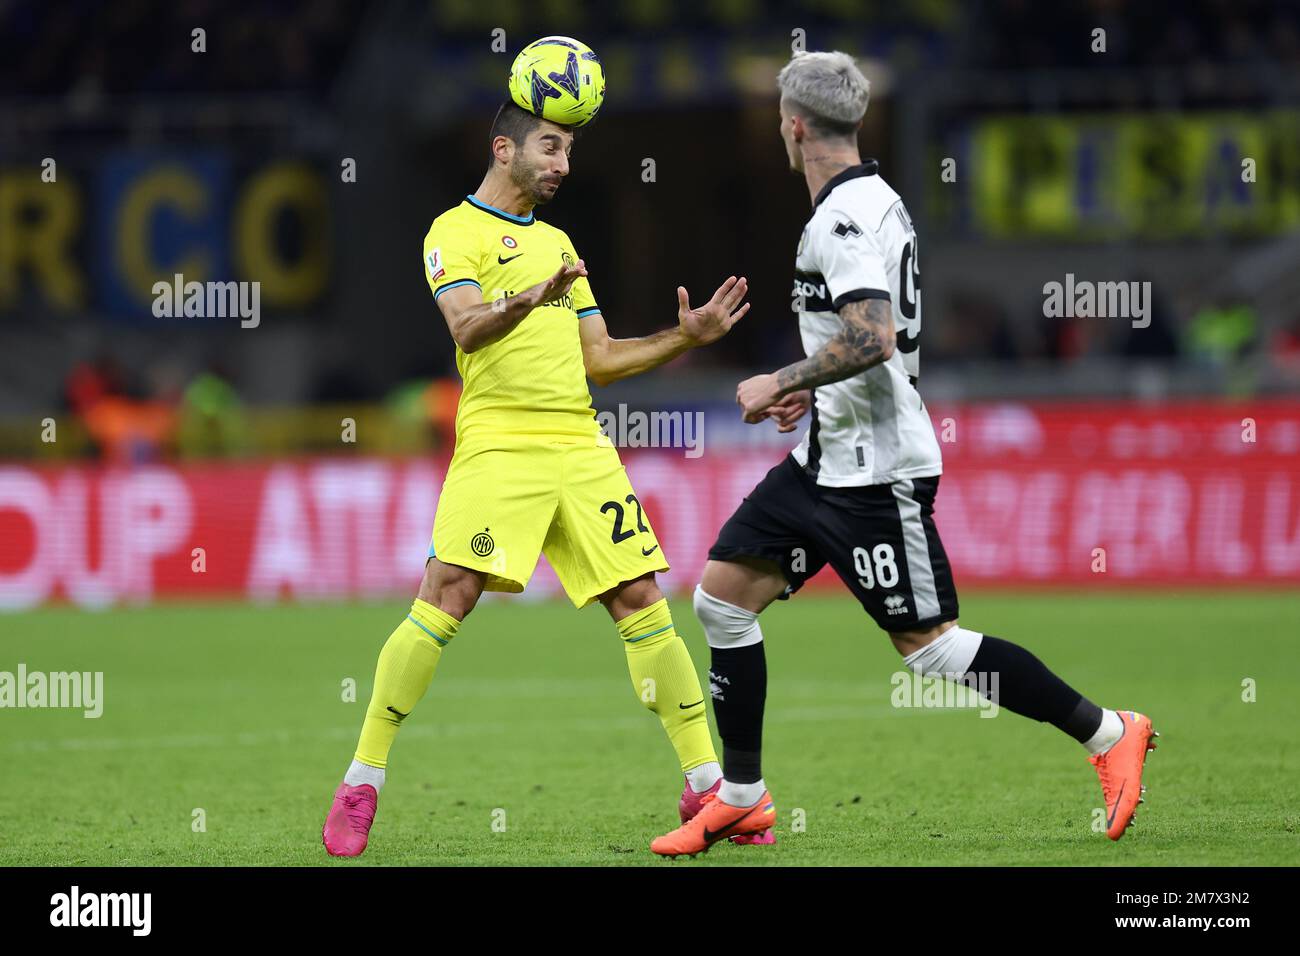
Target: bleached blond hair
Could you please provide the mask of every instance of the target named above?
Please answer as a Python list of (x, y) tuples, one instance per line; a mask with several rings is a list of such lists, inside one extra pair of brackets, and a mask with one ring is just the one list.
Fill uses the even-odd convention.
[(778, 74), (777, 84), (791, 111), (801, 116), (818, 134), (840, 136), (853, 135), (868, 107), (870, 84), (850, 55), (839, 51), (825, 52), (808, 52), (796, 54)]

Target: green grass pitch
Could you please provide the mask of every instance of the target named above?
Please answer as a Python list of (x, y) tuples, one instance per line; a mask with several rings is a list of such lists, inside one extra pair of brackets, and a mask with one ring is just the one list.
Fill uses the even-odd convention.
[[(323, 816), (355, 744), (378, 649), (405, 611), (404, 603), (327, 606), (170, 605), (96, 613), (57, 608), (0, 617), (0, 671), (104, 671), (104, 716), (94, 720), (68, 710), (0, 710), (0, 865), (732, 865), (1294, 865), (1300, 862), (1300, 811), (1294, 803), (1300, 718), (1300, 599), (1280, 592), (1157, 595), (981, 592), (963, 596), (963, 623), (1027, 645), (1068, 681), (1101, 704), (1149, 712), (1163, 736), (1147, 767), (1148, 798), (1133, 830), (1117, 845), (1091, 829), (1101, 792), (1082, 748), (1053, 729), (1005, 712), (990, 720), (969, 709), (894, 709), (889, 678), (903, 666), (887, 640), (848, 598), (806, 596), (775, 605), (763, 618), (770, 666), (764, 769), (780, 814), (775, 847), (719, 846), (696, 860), (659, 861), (647, 851), (650, 838), (674, 826), (681, 779), (662, 730), (633, 693), (616, 633), (602, 609), (509, 599), (483, 602), (444, 656), (432, 688), (398, 736), (369, 849), (361, 860), (330, 860), (319, 842)], [(674, 616), (702, 673), (708, 652), (688, 602), (677, 602)], [(356, 702), (342, 700), (346, 678), (357, 681)], [(1256, 681), (1256, 701), (1242, 700), (1246, 678)], [(199, 808), (207, 829), (194, 831)]]

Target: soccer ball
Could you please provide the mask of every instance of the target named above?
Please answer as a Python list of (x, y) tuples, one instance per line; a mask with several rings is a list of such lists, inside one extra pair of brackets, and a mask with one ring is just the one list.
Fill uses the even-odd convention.
[(519, 107), (560, 125), (580, 127), (594, 119), (603, 102), (605, 91), (603, 67), (595, 53), (580, 41), (565, 36), (548, 36), (530, 43), (516, 57), (510, 74), (509, 87), (512, 99)]

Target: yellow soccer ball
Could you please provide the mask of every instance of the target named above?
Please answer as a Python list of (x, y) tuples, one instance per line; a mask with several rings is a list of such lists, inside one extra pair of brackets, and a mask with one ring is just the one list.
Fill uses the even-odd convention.
[(573, 38), (561, 36), (548, 36), (529, 43), (516, 57), (510, 74), (509, 89), (513, 102), (523, 109), (560, 125), (580, 127), (594, 119), (603, 103), (605, 88), (603, 68), (598, 57), (588, 46)]

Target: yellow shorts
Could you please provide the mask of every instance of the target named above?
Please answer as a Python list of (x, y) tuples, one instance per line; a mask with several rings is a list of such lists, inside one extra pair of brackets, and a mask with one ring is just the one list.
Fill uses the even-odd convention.
[(545, 554), (570, 599), (579, 609), (593, 602), (600, 594), (647, 573), (670, 570), (666, 559), (615, 449), (603, 435), (595, 443), (591, 439), (457, 449), (452, 458), (438, 504), (429, 557), (487, 573), (486, 590), (522, 592), (534, 570), (540, 552)]

